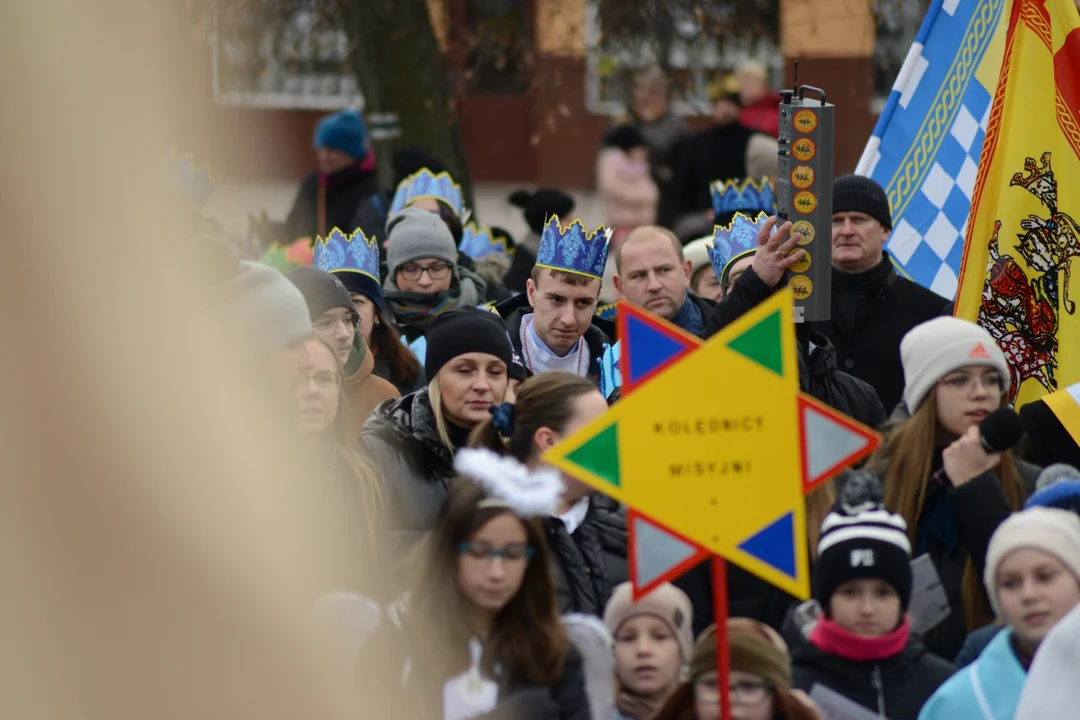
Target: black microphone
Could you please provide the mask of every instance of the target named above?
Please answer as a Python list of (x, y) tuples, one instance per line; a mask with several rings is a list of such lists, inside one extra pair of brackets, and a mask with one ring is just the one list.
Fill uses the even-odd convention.
[(980, 441), (983, 448), (987, 453), (1001, 453), (1015, 446), (1022, 439), (1024, 432), (1024, 425), (1018, 414), (1008, 407), (1002, 407), (988, 415), (980, 424)]

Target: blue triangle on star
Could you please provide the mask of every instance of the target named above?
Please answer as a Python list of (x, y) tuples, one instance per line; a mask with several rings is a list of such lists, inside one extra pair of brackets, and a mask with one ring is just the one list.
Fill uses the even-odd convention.
[(633, 312), (627, 312), (624, 321), (625, 334), (623, 345), (624, 351), (627, 355), (624, 368), (627, 373), (626, 382), (632, 385), (639, 383), (651, 373), (694, 347), (692, 343), (681, 340), (673, 334), (665, 332)]
[(791, 511), (740, 544), (739, 549), (795, 579), (797, 573), (796, 562), (796, 552), (794, 532), (794, 517)]

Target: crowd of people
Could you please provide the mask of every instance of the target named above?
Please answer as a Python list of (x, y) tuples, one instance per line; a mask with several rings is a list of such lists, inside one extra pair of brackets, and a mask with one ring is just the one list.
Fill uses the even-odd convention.
[[(747, 145), (759, 133), (775, 133), (776, 112), (728, 87), (716, 98), (717, 127), (689, 139), (664, 108), (662, 76), (641, 77), (632, 122), (611, 129), (598, 156), (597, 176), (611, 225), (591, 230), (573, 218), (573, 197), (554, 189), (514, 193), (530, 233), (516, 242), (503, 229), (475, 227), (455, 181), (439, 160), (415, 149), (398, 153), (396, 187), (378, 188), (364, 120), (351, 110), (326, 117), (314, 135), (320, 171), (304, 183), (286, 223), (259, 220), (262, 231), (285, 241), (316, 235), (310, 264), (280, 272), (240, 253), (224, 238), (203, 238), (211, 281), (243, 337), (252, 366), (295, 423), (295, 436), (310, 458), (312, 493), (326, 497), (326, 529), (349, 550), (352, 564), (319, 593), (349, 593), (379, 607), (377, 629), (358, 640), (356, 691), (388, 697), (399, 718), (717, 719), (720, 712), (713, 588), (707, 563), (635, 600), (629, 580), (626, 508), (544, 463), (543, 453), (620, 402), (602, 361), (615, 342), (611, 299), (633, 303), (701, 338), (711, 337), (778, 291), (803, 253), (790, 222), (779, 221), (769, 180), (748, 174)], [(803, 603), (735, 565), (727, 566), (730, 705), (739, 720), (851, 717), (906, 719), (1019, 718), (1038, 702), (1024, 687), (1045, 687), (1080, 638), (1080, 476), (1077, 443), (1040, 400), (1021, 410), (1028, 438), (1009, 449), (986, 445), (980, 423), (1010, 402), (1010, 371), (1004, 354), (980, 326), (951, 316), (951, 303), (898, 274), (886, 249), (893, 219), (884, 189), (868, 178), (846, 174), (832, 183), (832, 319), (797, 328), (800, 389), (885, 435), (882, 446), (861, 468), (847, 472), (806, 497), (813, 598)], [(926, 618), (927, 592), (942, 597), (937, 616)], [(761, 124), (752, 133), (739, 117), (748, 108)], [(929, 566), (934, 582), (916, 581), (913, 568)], [(706, 223), (700, 238), (683, 232)]]

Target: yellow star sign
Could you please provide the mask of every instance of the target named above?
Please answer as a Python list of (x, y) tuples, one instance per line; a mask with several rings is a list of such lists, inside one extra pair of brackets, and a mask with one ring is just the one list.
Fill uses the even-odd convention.
[(671, 534), (730, 561), (795, 596), (809, 597), (809, 570), (804, 498), (806, 491), (876, 447), (877, 435), (800, 394), (792, 296), (783, 290), (699, 347), (680, 338), (680, 331), (626, 304), (619, 307), (624, 377), (633, 390), (605, 414), (545, 453), (546, 461), (632, 509)]

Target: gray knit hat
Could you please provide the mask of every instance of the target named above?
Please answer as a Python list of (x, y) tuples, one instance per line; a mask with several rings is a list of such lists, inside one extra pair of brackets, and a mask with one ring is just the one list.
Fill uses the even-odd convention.
[(437, 214), (416, 208), (405, 208), (387, 223), (388, 242), (387, 251), (388, 281), (396, 285), (396, 274), (399, 266), (422, 258), (436, 258), (450, 263), (456, 270), (458, 253), (452, 234), (446, 224)]
[(254, 357), (264, 356), (275, 350), (287, 347), (312, 331), (308, 307), (300, 290), (276, 270), (264, 264), (250, 261), (239, 261), (237, 274), (224, 283), (219, 290), (221, 303), (226, 320), (241, 336), (247, 345), (245, 354)]
[(942, 316), (917, 325), (904, 336), (900, 345), (900, 354), (905, 377), (904, 401), (909, 412), (914, 413), (922, 401), (938, 381), (948, 374), (962, 367), (976, 365), (993, 367), (1002, 375), (1008, 391), (1010, 380), (1009, 366), (1004, 355), (992, 336), (978, 324), (950, 316)]

